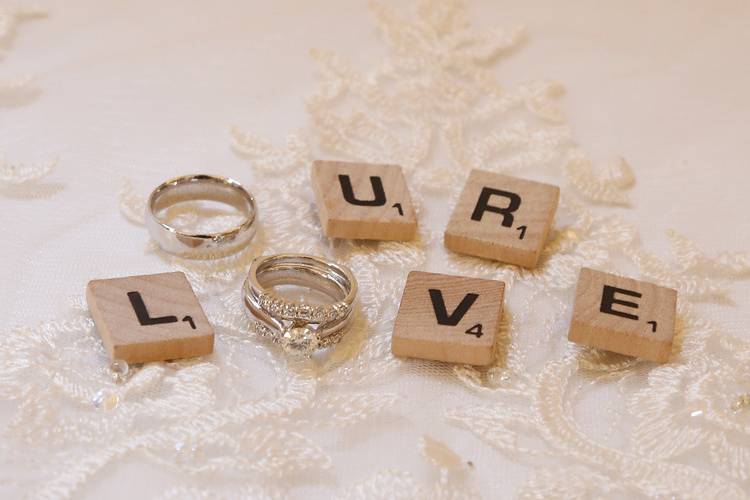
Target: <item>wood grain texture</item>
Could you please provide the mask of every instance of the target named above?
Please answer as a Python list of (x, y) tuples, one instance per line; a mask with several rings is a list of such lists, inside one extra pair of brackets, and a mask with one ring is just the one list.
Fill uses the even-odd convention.
[[(86, 295), (90, 310), (100, 336), (110, 356), (114, 359), (121, 359), (131, 363), (139, 363), (209, 355), (213, 350), (214, 332), (184, 273), (179, 272), (166, 273), (89, 281), (87, 286)], [(127, 294), (137, 292), (146, 310), (150, 322), (163, 322), (155, 324), (142, 324), (132, 300), (140, 300)], [(193, 326), (186, 318), (192, 319)]]
[[(444, 243), (447, 248), (456, 252), (491, 259), (528, 268), (536, 267), (553, 221), (559, 198), (559, 187), (480, 170), (472, 170), (456, 205), (444, 234)], [(485, 189), (505, 192), (518, 197), (518, 207), (507, 216), (491, 210), (482, 210), (480, 221), (472, 219), (482, 198), (482, 194)], [(509, 209), (514, 202), (512, 198), (496, 192), (485, 199), (488, 205), (501, 209)]]
[[(408, 276), (395, 322), (392, 337), (392, 351), (395, 356), (407, 357), (484, 366), (492, 363), (495, 358), (495, 341), (501, 318), (505, 284), (498, 281), (413, 271)], [(455, 325), (440, 324), (440, 317), (429, 290), (439, 290), (443, 306), (446, 313), (454, 316)], [(459, 320), (460, 305), (470, 293), (478, 295)], [(467, 332), (467, 330), (477, 331), (476, 325), (481, 325), (481, 337)]]
[[(357, 163), (333, 161), (314, 161), (312, 168), (311, 178), (319, 212), (320, 221), (326, 236), (353, 239), (410, 241), (416, 236), (417, 226), (416, 216), (406, 182), (401, 167), (396, 165)], [(348, 182), (351, 187), (350, 195), (361, 204), (348, 202), (345, 193), (347, 187), (343, 182)], [(377, 197), (377, 187), (382, 187), (382, 200)], [(347, 176), (349, 180), (342, 180), (339, 176)]]
[[(668, 362), (671, 353), (674, 334), (677, 292), (671, 289), (646, 282), (618, 276), (583, 267), (580, 272), (568, 340), (582, 344), (627, 355), (634, 356), (657, 362)], [(610, 288), (606, 291), (605, 286)]]

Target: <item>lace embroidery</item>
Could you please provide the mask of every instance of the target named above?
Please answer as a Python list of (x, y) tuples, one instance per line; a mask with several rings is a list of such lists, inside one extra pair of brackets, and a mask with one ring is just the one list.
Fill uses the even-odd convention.
[[(392, 8), (373, 2), (372, 10), (389, 52), (373, 70), (360, 73), (334, 52), (313, 50), (321, 81), (307, 103), (312, 126), (289, 136), (280, 147), (233, 126), (232, 145), (253, 167), (262, 226), (255, 243), (243, 253), (217, 261), (186, 261), (148, 247), (171, 267), (186, 272), (217, 331), (215, 355), (202, 359), (131, 367), (126, 377), (114, 377), (81, 297), (74, 300), (72, 318), (11, 330), (0, 336), (0, 392), (18, 405), (0, 446), (6, 459), (40, 473), (11, 481), (41, 497), (69, 497), (107, 465), (130, 456), (222, 485), (219, 490), (179, 484), (163, 492), (162, 498), (251, 497), (278, 498), (316, 486), (345, 498), (474, 498), (479, 474), (498, 475), (491, 465), (466, 460), (443, 441), (416, 433), (413, 442), (433, 469), (426, 473), (377, 464), (365, 479), (348, 479), (346, 459), (324, 440), (333, 433), (363, 432), (379, 440), (383, 419), (408, 416), (410, 396), (400, 382), (414, 375), (446, 385), (435, 417), (478, 438), (473, 447), (492, 446), (483, 457), (505, 456), (527, 471), (520, 497), (655, 496), (746, 498), (750, 412), (742, 399), (748, 392), (749, 343), (700, 318), (698, 305), (727, 296), (730, 281), (750, 277), (750, 252), (728, 252), (709, 258), (682, 235), (667, 233), (674, 251), (664, 259), (641, 246), (636, 228), (611, 215), (598, 213), (589, 202), (626, 205), (634, 176), (621, 160), (599, 172), (576, 146), (555, 101), (562, 87), (542, 79), (507, 89), (494, 78), (493, 66), (524, 40), (522, 28), (478, 33), (468, 25), (462, 2), (422, 0), (411, 19)], [(440, 225), (422, 224), (418, 240), (408, 243), (329, 241), (322, 237), (307, 182), (309, 162), (318, 155), (403, 164), (418, 212), (427, 217), (426, 206), (452, 205), (470, 168), (546, 175), (563, 185), (561, 206), (540, 267), (531, 271), (443, 251)], [(350, 265), (360, 281), (360, 304), (355, 325), (329, 356), (306, 361), (291, 360), (254, 334), (239, 299), (238, 288), (251, 259), (260, 253), (295, 251), (329, 255)], [(407, 270), (429, 265), (451, 273), (505, 280), (508, 292), (495, 365), (486, 369), (393, 359), (390, 353), (390, 331)], [(677, 288), (680, 294), (677, 346), (674, 362), (660, 366), (567, 343), (567, 325), (578, 269), (585, 265), (618, 272), (617, 261), (634, 266), (642, 276)], [(620, 432), (598, 433), (578, 408), (595, 390), (615, 390), (609, 401), (619, 405), (593, 415)], [(127, 184), (120, 198), (123, 215), (135, 224), (143, 224), (144, 197)], [(318, 478), (332, 476), (337, 480), (322, 486)], [(49, 451), (40, 457), (31, 450), (42, 446)]]
[[(0, 151), (0, 188), (4, 185), (11, 186), (19, 186), (37, 181), (49, 173), (56, 164), (58, 160), (50, 161), (45, 164), (32, 166), (20, 164), (14, 164), (8, 163)], [(14, 9), (0, 7), (0, 60), (3, 56), (2, 51), (8, 47), (16, 33), (17, 26), (25, 21), (44, 16), (44, 12), (36, 9)], [(6, 102), (19, 102), (33, 93), (28, 87), (32, 77), (24, 76), (5, 81), (0, 81), (0, 108)]]

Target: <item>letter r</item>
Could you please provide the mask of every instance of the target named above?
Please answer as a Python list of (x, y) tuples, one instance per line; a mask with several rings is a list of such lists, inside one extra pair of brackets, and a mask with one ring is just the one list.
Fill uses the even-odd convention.
[[(493, 212), (503, 215), (502, 226), (507, 227), (512, 227), (514, 219), (513, 213), (518, 210), (521, 204), (521, 197), (515, 193), (487, 187), (483, 187), (471, 217), (475, 221), (481, 221), (484, 212)], [(488, 204), (492, 196), (499, 196), (509, 199), (507, 207), (500, 207)]]

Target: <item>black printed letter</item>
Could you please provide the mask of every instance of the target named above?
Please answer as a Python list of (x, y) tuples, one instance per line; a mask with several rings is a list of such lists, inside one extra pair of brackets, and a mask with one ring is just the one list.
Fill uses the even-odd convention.
[[(512, 227), (514, 218), (512, 214), (520, 207), (521, 202), (521, 198), (518, 194), (506, 191), (483, 187), (475, 208), (470, 219), (477, 221), (481, 221), (484, 212), (488, 211), (497, 213), (503, 215), (502, 226), (507, 227)], [(505, 197), (509, 199), (509, 204), (505, 208), (489, 205), (490, 197), (494, 195)]]
[(355, 196), (351, 182), (350, 177), (344, 174), (337, 176), (339, 180), (345, 200), (352, 205), (365, 206), (383, 206), (386, 202), (386, 197), (381, 178), (378, 176), (370, 176), (370, 182), (371, 182), (374, 195), (374, 199), (370, 200), (358, 200)]
[(175, 316), (166, 316), (151, 318), (145, 304), (139, 292), (135, 291), (127, 293), (138, 320), (141, 325), (145, 326), (177, 322), (178, 318)]
[(601, 304), (600, 308), (600, 312), (614, 315), (634, 320), (639, 320), (638, 316), (636, 315), (612, 309), (613, 304), (617, 304), (631, 308), (638, 309), (638, 303), (622, 300), (618, 300), (615, 296), (616, 293), (638, 298), (642, 297), (641, 293), (605, 285), (604, 285)]
[(448, 315), (441, 291), (437, 289), (428, 289), (437, 320), (440, 325), (456, 326), (460, 321), (479, 296), (475, 293), (468, 293), (452, 313)]

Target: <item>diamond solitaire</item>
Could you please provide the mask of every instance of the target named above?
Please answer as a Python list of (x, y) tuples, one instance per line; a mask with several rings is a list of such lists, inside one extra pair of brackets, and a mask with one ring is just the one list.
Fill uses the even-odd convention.
[[(341, 340), (352, 319), (352, 306), (357, 294), (357, 282), (348, 268), (319, 257), (300, 254), (279, 254), (279, 255), (259, 257), (253, 263), (243, 286), (243, 297), (245, 305), (256, 321), (256, 331), (278, 343), (289, 353), (309, 357), (319, 348), (327, 347)], [(333, 302), (325, 305), (316, 305), (292, 302), (281, 297), (270, 290), (277, 285), (296, 285), (321, 292)]]

